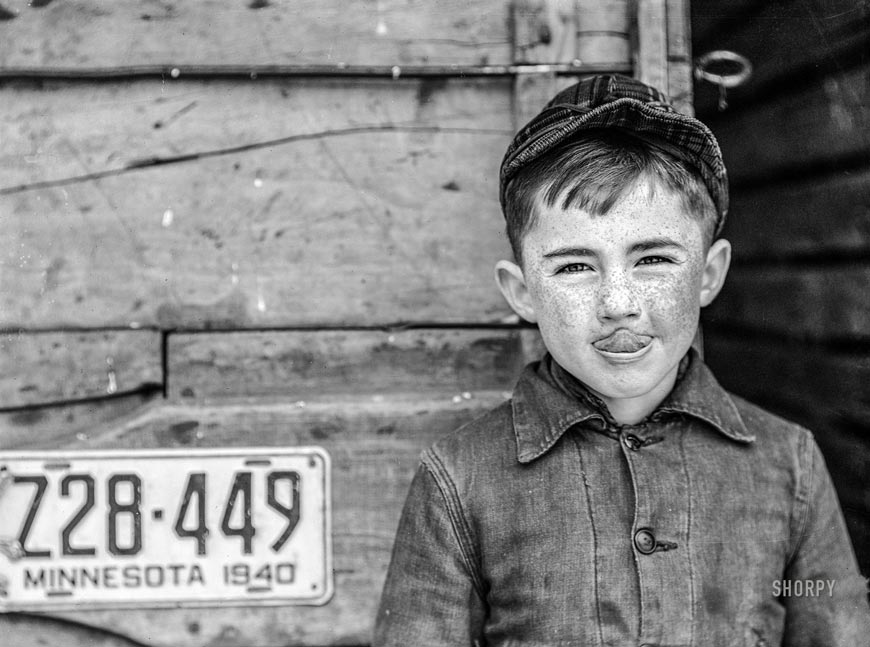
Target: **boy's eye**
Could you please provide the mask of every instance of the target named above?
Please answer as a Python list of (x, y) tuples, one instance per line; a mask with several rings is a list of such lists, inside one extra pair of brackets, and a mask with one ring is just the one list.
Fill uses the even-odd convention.
[(576, 273), (588, 271), (592, 268), (590, 266), (584, 263), (572, 263), (564, 266), (558, 269), (557, 273)]
[(638, 262), (639, 265), (644, 265), (664, 263), (669, 263), (672, 261), (670, 259), (662, 256), (648, 256), (641, 258)]

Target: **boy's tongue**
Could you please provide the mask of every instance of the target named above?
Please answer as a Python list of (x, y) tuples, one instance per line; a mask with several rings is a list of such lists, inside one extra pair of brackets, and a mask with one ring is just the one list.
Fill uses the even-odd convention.
[(640, 350), (650, 343), (651, 337), (644, 335), (639, 335), (625, 329), (619, 329), (610, 335), (593, 343), (594, 347), (599, 350), (612, 353), (632, 353)]

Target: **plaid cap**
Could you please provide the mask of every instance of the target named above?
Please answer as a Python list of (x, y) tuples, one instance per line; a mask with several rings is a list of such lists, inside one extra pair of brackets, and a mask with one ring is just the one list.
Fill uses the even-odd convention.
[(709, 191), (718, 212), (717, 235), (721, 230), (728, 208), (728, 184), (726, 171), (718, 143), (709, 128), (697, 119), (677, 112), (662, 92), (635, 79), (621, 75), (600, 75), (585, 78), (558, 93), (541, 112), (516, 134), (503, 159), (500, 174), (500, 201), (504, 208), (506, 187), (521, 169), (576, 134), (595, 129), (616, 129), (635, 136), (691, 165), (698, 170)]

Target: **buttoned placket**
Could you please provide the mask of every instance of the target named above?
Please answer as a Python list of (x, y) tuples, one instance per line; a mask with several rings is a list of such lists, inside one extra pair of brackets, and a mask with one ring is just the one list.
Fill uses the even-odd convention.
[[(651, 647), (666, 640), (668, 644), (691, 644), (694, 596), (688, 539), (691, 505), (690, 484), (681, 445), (683, 431), (678, 423), (662, 423), (651, 425), (645, 423), (619, 426), (618, 437), (631, 479), (635, 504), (631, 542), (634, 549), (640, 595), (640, 643)], [(666, 430), (655, 428), (665, 426)]]

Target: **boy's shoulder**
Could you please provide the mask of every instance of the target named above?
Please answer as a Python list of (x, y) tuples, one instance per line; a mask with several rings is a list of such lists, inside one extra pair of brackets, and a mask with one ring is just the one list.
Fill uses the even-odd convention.
[(470, 465), (485, 463), (516, 461), (516, 443), (513, 425), (512, 400), (508, 399), (439, 439), (422, 454), (422, 460), (424, 464), (436, 462), (453, 466)]
[(792, 421), (761, 406), (729, 391), (726, 390), (748, 431), (758, 437), (772, 441), (781, 441), (786, 440), (797, 441), (807, 435), (812, 436), (812, 432), (797, 422)]
[(749, 449), (756, 454), (759, 460), (766, 463), (790, 463), (794, 466), (804, 466), (811, 458), (816, 446), (814, 435), (812, 431), (798, 423), (787, 419), (735, 394), (728, 393), (748, 433), (755, 438)]

